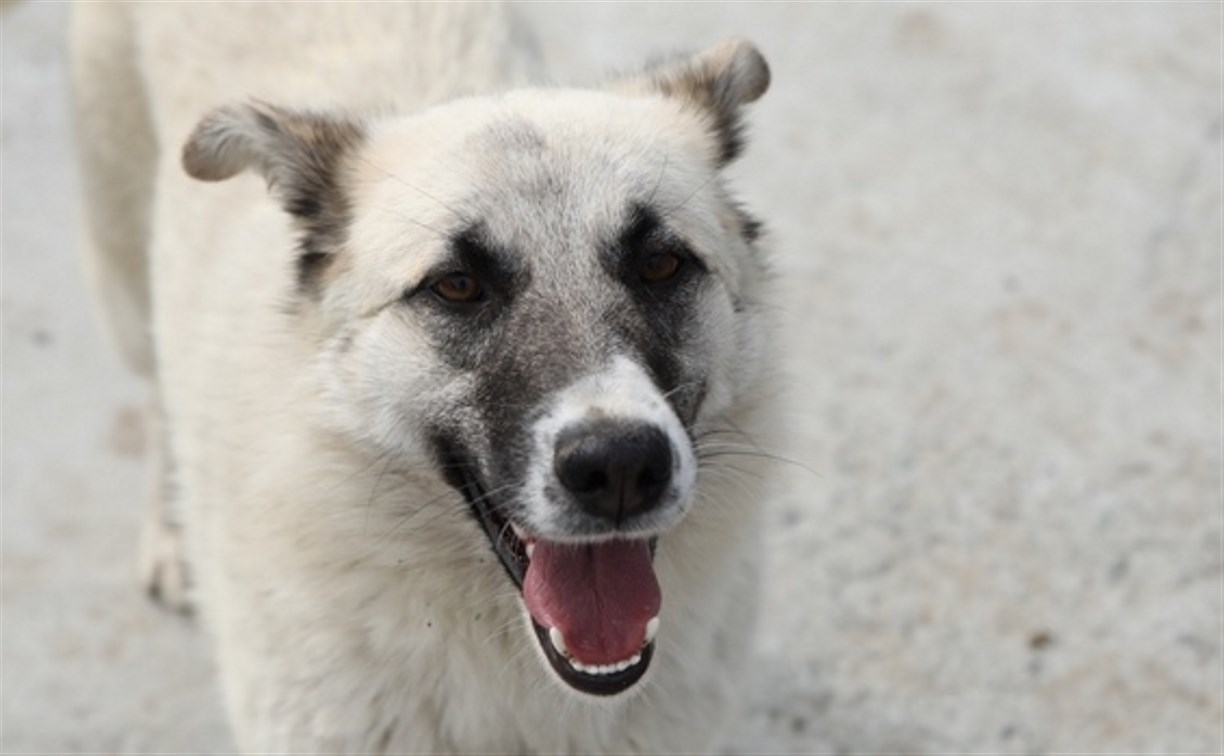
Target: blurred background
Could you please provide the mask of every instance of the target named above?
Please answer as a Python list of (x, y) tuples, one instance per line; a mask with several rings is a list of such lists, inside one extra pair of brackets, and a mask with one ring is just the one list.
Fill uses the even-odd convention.
[[(531, 4), (526, 7), (560, 82), (591, 82), (604, 70), (634, 68), (650, 56), (742, 35), (758, 43), (773, 67), (773, 89), (752, 109), (749, 150), (734, 170), (741, 198), (768, 223), (774, 246), (792, 427), (777, 471), (780, 495), (770, 504), (760, 647), (727, 751), (829, 753), (1219, 753), (1222, 743), (1221, 257), (1222, 5), (1215, 3), (948, 3)], [(74, 249), (79, 217), (65, 66), (66, 4), (31, 0), (3, 6), (3, 496), (2, 741), (3, 752), (223, 751), (232, 749), (220, 709), (207, 646), (199, 627), (147, 604), (136, 583), (137, 528), (143, 500), (141, 386), (124, 372), (94, 318)]]

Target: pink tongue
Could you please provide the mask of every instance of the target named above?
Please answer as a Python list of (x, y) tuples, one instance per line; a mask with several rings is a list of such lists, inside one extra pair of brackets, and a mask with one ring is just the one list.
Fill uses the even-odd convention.
[(606, 542), (592, 545), (569, 545), (537, 540), (525, 577), (523, 595), (527, 608), (537, 623), (546, 628), (556, 627), (562, 633), (570, 656), (587, 665), (610, 664), (628, 659), (638, 653), (644, 643), (646, 623), (658, 614), (661, 603), (661, 592), (653, 570), (648, 542), (644, 540)]

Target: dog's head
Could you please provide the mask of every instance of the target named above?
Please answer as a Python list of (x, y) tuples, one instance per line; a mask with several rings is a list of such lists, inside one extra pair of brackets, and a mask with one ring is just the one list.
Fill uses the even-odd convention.
[(765, 62), (751, 44), (735, 41), (594, 90), (535, 89), (451, 102), (412, 116), (368, 122), (253, 104), (217, 111), (201, 123), (184, 148), (184, 166), (196, 178), (219, 181), (251, 167), (263, 175), (301, 230), (297, 284), (300, 306), (320, 333), (318, 360), (332, 423), (379, 449), (431, 464), (465, 499), (512, 580), (519, 586), (541, 646), (560, 678), (579, 691), (612, 695), (633, 686), (649, 665), (661, 596), (651, 563), (655, 541), (693, 508), (699, 468), (694, 439), (743, 401), (759, 370), (764, 340), (756, 223), (727, 195), (721, 172), (741, 149), (741, 108), (764, 93), (770, 77)]

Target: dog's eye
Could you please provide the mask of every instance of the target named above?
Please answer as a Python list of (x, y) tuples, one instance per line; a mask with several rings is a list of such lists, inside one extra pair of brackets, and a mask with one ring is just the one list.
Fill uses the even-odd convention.
[(459, 304), (467, 304), (479, 301), (484, 297), (484, 291), (479, 281), (470, 275), (460, 272), (455, 272), (443, 276), (431, 286), (431, 290), (440, 298), (448, 303)]
[(661, 283), (674, 277), (682, 267), (683, 261), (678, 255), (670, 253), (653, 253), (646, 257), (641, 266), (640, 271), (641, 279), (646, 283), (650, 284)]

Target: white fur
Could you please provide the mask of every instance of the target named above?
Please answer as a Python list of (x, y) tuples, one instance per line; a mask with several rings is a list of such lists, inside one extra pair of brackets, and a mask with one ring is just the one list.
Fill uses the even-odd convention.
[[(654, 187), (670, 218), (702, 252), (723, 287), (706, 304), (706, 340), (694, 348), (713, 366), (703, 422), (753, 429), (765, 337), (759, 309), (733, 313), (732, 298), (759, 303), (762, 276), (736, 236), (707, 132), (690, 106), (644, 91), (528, 90), (422, 108), (462, 94), (500, 90), (525, 69), (506, 55), (515, 32), (499, 10), (484, 5), (352, 4), (81, 4), (74, 22), (75, 72), (91, 221), (91, 256), (102, 296), (131, 364), (156, 384), (198, 605), (215, 639), (227, 707), (241, 748), (250, 752), (695, 752), (714, 746), (738, 690), (754, 611), (758, 529), (757, 493), (698, 473), (691, 454), (680, 456), (678, 487), (697, 489), (691, 512), (660, 540), (655, 563), (664, 597), (657, 653), (646, 681), (613, 700), (583, 697), (557, 683), (528, 628), (524, 606), (462, 502), (429, 465), (419, 427), (425, 407), (471, 387), (442, 369), (423, 334), (394, 303), (441, 252), (432, 227), (443, 223), (474, 187), (531, 179), (511, 157), (483, 153), (472, 144), (484, 125), (517, 114), (563, 145), (568, 159), (589, 169), (569, 177), (573, 236), (606, 222), (624, 201), (609, 189)], [(245, 174), (212, 186), (185, 176), (175, 153), (208, 109), (253, 97), (293, 106), (419, 114), (371, 119), (368, 143), (344, 179), (354, 204), (351, 250), (317, 307), (294, 320), (283, 314), (292, 301), (294, 231), (259, 176)], [(546, 232), (515, 210), (499, 226), (541, 244)], [(650, 414), (679, 436), (676, 418), (638, 398), (623, 411)], [(417, 463), (389, 470), (390, 455)], [(162, 146), (160, 156), (149, 156), (149, 137)]]

